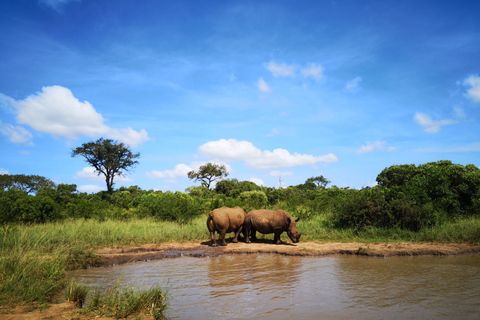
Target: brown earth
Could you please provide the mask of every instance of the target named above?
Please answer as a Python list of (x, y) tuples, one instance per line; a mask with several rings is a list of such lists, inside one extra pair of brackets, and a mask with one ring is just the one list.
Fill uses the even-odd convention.
[(226, 246), (211, 247), (211, 242), (195, 243), (174, 243), (152, 244), (146, 245), (105, 248), (95, 251), (105, 258), (105, 265), (114, 265), (139, 261), (144, 261), (183, 256), (192, 256), (196, 257), (209, 256), (216, 256), (222, 254), (243, 254), (254, 253), (279, 254), (301, 256), (320, 256), (338, 254), (360, 255), (385, 257), (396, 256), (439, 255), (455, 255), (469, 253), (480, 253), (480, 246), (476, 245), (462, 244), (428, 243), (366, 243), (352, 242), (348, 243), (334, 242), (319, 243), (315, 242), (285, 243), (281, 245), (272, 244), (270, 239), (249, 244), (243, 242), (235, 243), (230, 243)]
[[(458, 244), (432, 243), (362, 243), (356, 242), (352, 243), (330, 242), (321, 243), (313, 242), (301, 242), (296, 244), (286, 243), (279, 245), (273, 244), (268, 240), (250, 244), (242, 242), (236, 243), (230, 243), (226, 246), (211, 247), (211, 242), (203, 242), (151, 244), (139, 246), (131, 246), (104, 248), (95, 251), (104, 258), (104, 265), (108, 266), (133, 262), (188, 256), (198, 257), (217, 256), (223, 254), (245, 254), (254, 253), (277, 254), (301, 256), (321, 256), (339, 254), (359, 255), (385, 257), (394, 256), (443, 255), (454, 255), (470, 253), (480, 253), (480, 245)], [(112, 318), (96, 316), (90, 317), (79, 314), (79, 310), (73, 303), (68, 302), (59, 304), (53, 304), (45, 311), (36, 310), (29, 312), (19, 306), (13, 309), (5, 309), (0, 306), (0, 319), (11, 320), (24, 320), (28, 319), (37, 320), (64, 319), (77, 320), (96, 319), (103, 320)], [(143, 316), (143, 319), (154, 319), (150, 316)]]

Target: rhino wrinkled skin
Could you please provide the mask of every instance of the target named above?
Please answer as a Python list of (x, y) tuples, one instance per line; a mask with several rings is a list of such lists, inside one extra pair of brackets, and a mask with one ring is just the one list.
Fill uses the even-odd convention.
[(296, 223), (300, 219), (294, 220), (290, 214), (282, 210), (270, 211), (272, 210), (253, 210), (249, 212), (245, 218), (244, 227), (245, 231), (246, 242), (250, 244), (250, 233), (253, 240), (256, 240), (256, 231), (265, 234), (274, 233), (274, 243), (281, 244), (280, 236), (285, 231), (293, 243), (298, 243), (301, 235), (296, 228)]
[(221, 207), (210, 212), (207, 221), (207, 225), (210, 235), (212, 242), (213, 247), (217, 246), (215, 235), (215, 230), (219, 235), (219, 240), (222, 246), (226, 246), (225, 237), (226, 233), (235, 232), (234, 238), (232, 242), (237, 244), (239, 235), (242, 230), (246, 213), (242, 208), (238, 207), (231, 208), (225, 207)]

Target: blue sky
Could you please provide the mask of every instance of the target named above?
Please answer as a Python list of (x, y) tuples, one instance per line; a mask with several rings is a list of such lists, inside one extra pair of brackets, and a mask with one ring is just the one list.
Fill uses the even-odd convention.
[(133, 172), (115, 179), (116, 187), (137, 185), (143, 189), (182, 191), (196, 183), (187, 178), (187, 172), (207, 162), (226, 163), (230, 177), (274, 187), (300, 184), (310, 177), (322, 175), (339, 187), (359, 188), (374, 185), (376, 176), (385, 168), (395, 164), (419, 164), (440, 160), (451, 160), (455, 163), (480, 165), (480, 1), (181, 1), (17, 0), (0, 2), (0, 173), (41, 175), (60, 183), (75, 183), (80, 191), (93, 192), (106, 189), (103, 177), (98, 177), (82, 158), (69, 156), (73, 148), (102, 137), (124, 142), (141, 155)]

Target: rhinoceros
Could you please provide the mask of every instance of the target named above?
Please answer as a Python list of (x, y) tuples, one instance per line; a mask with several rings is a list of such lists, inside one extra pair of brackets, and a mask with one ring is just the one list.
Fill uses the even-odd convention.
[(297, 230), (296, 225), (300, 218), (294, 220), (289, 213), (282, 210), (270, 211), (272, 210), (251, 210), (245, 218), (244, 226), (245, 232), (246, 242), (250, 244), (250, 233), (252, 237), (252, 240), (256, 240), (256, 231), (265, 234), (274, 233), (274, 243), (281, 244), (280, 236), (285, 230), (293, 243), (298, 243), (301, 235)]
[(207, 221), (207, 226), (210, 233), (211, 239), (214, 247), (217, 246), (215, 235), (215, 230), (219, 235), (219, 241), (221, 241), (222, 246), (226, 246), (225, 237), (226, 233), (235, 232), (234, 238), (232, 242), (237, 244), (239, 235), (242, 230), (246, 213), (242, 208), (238, 207), (231, 208), (225, 207), (221, 207), (210, 212)]

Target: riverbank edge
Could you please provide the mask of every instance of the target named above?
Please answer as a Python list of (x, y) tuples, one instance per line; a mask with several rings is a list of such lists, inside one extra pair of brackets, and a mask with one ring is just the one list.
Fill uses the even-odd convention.
[(193, 242), (150, 244), (135, 246), (128, 246), (110, 247), (98, 249), (94, 252), (103, 258), (102, 267), (142, 261), (147, 261), (186, 256), (195, 257), (212, 257), (224, 254), (278, 254), (296, 256), (324, 256), (340, 254), (369, 256), (374, 257), (409, 256), (450, 256), (462, 254), (480, 254), (480, 245), (475, 245), (459, 243), (413, 243), (409, 242), (389, 243), (331, 242), (320, 243), (316, 242), (285, 243), (278, 246), (267, 241), (248, 244), (243, 242), (235, 243), (230, 243), (226, 246), (211, 247), (211, 242)]

